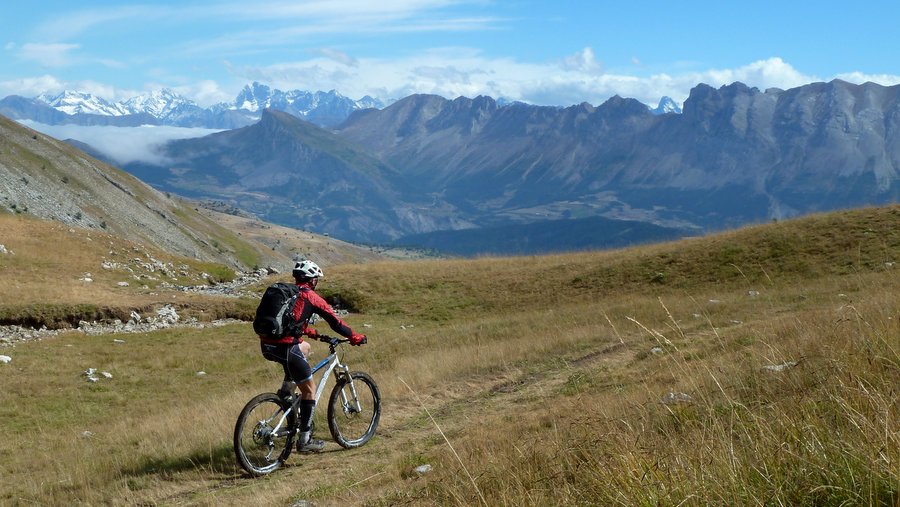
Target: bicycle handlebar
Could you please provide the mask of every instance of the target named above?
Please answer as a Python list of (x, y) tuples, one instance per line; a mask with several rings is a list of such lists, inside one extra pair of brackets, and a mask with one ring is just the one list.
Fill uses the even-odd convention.
[(350, 339), (346, 338), (340, 338), (334, 337), (327, 335), (319, 334), (315, 337), (318, 341), (322, 341), (331, 344), (329, 345), (333, 348), (340, 344), (349, 342), (353, 345), (362, 345), (367, 343), (367, 340), (364, 335), (362, 340), (357, 344), (352, 343)]
[(318, 334), (316, 340), (328, 343), (332, 345), (337, 345), (343, 343), (349, 342), (349, 339), (344, 338), (340, 338), (329, 336), (330, 335)]

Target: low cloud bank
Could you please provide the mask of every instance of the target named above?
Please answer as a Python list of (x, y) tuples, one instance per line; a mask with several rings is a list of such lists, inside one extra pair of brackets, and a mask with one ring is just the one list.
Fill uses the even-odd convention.
[(221, 131), (217, 129), (189, 128), (166, 126), (117, 127), (109, 126), (48, 125), (28, 120), (21, 120), (20, 123), (30, 128), (60, 140), (73, 139), (89, 145), (118, 164), (122, 165), (134, 162), (143, 162), (155, 164), (165, 163), (165, 158), (160, 153), (160, 147), (166, 143), (175, 140), (201, 137)]

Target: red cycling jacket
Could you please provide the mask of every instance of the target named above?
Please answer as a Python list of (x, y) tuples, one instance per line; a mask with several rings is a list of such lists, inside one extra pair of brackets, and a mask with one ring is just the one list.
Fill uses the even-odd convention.
[(296, 340), (302, 341), (303, 334), (317, 340), (318, 334), (316, 330), (309, 327), (309, 319), (314, 314), (318, 315), (326, 321), (332, 329), (343, 337), (351, 339), (351, 343), (362, 339), (362, 335), (356, 333), (342, 320), (337, 316), (331, 306), (320, 296), (316, 293), (308, 283), (298, 284), (300, 291), (293, 309), (293, 318), (300, 323), (300, 331), (299, 336), (287, 336), (278, 340), (262, 340), (267, 343), (292, 343)]

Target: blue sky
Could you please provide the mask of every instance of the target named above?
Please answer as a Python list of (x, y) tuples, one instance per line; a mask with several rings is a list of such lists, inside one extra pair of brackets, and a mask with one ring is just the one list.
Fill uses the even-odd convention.
[(900, 2), (772, 1), (739, 2), (723, 1), (668, 2), (644, 0), (627, 1), (439, 0), (266, 1), (192, 0), (133, 3), (109, 0), (44, 0), (37, 7), (26, 2), (8, 2), (0, 19), (0, 97), (16, 94), (28, 97), (65, 89), (87, 91), (114, 102), (166, 86), (205, 106), (233, 99), (243, 86), (255, 80), (283, 90), (335, 90), (354, 99), (368, 94), (388, 101), (414, 93), (435, 93), (446, 97), (487, 95), (548, 105), (599, 104), (616, 94), (654, 104), (665, 94), (683, 102), (692, 87), (701, 82), (718, 87), (738, 80), (752, 86), (786, 88), (838, 78), (857, 83), (872, 81), (885, 85), (900, 84), (900, 30)]

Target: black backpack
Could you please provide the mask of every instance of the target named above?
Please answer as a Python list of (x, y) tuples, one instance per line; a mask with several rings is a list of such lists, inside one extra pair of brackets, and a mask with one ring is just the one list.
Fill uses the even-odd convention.
[(272, 340), (283, 338), (296, 330), (297, 323), (293, 321), (292, 311), (299, 293), (298, 286), (288, 283), (278, 282), (268, 287), (263, 296), (257, 309), (255, 318), (253, 322), (253, 329), (260, 337)]

